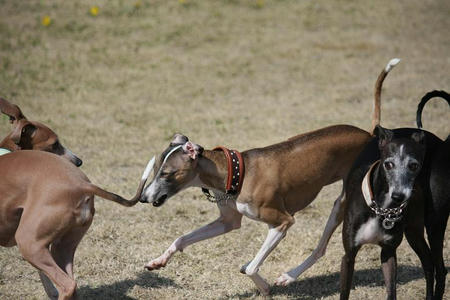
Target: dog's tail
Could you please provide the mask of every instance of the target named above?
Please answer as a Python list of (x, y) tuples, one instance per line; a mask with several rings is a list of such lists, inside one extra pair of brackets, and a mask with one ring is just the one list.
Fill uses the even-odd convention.
[(417, 125), (418, 128), (422, 128), (422, 112), (425, 105), (429, 100), (435, 97), (440, 97), (446, 100), (450, 107), (450, 95), (446, 92), (442, 90), (441, 91), (435, 90), (430, 92), (429, 92), (423, 96), (419, 104), (418, 105), (416, 117), (416, 121)]
[(383, 82), (387, 75), (400, 61), (400, 59), (396, 58), (390, 60), (386, 67), (382, 70), (377, 79), (375, 86), (374, 108), (373, 110), (372, 127), (371, 131), (373, 135), (376, 125), (380, 125), (381, 111), (380, 106), (381, 108), (381, 94), (382, 86)]
[(135, 196), (129, 200), (125, 199), (119, 195), (109, 192), (93, 184), (88, 184), (87, 191), (102, 198), (113, 201), (124, 206), (130, 207), (135, 205), (139, 200), (144, 187), (150, 173), (153, 168), (155, 161), (155, 156), (149, 162), (143, 174)]

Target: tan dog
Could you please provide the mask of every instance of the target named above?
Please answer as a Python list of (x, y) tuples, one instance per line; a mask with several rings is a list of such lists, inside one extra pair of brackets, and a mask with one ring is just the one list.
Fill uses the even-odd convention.
[(25, 150), (38, 150), (50, 152), (64, 157), (77, 166), (81, 166), (82, 161), (69, 150), (62, 146), (57, 135), (48, 127), (41, 123), (27, 120), (18, 106), (13, 104), (2, 98), (0, 98), (0, 111), (9, 116), (13, 129), (0, 143), (0, 148), (4, 148), (10, 151)]
[(0, 246), (9, 247), (16, 245), (24, 258), (39, 270), (40, 276), (46, 292), (51, 299), (73, 299), (76, 288), (73, 273), (73, 259), (76, 248), (91, 224), (94, 214), (94, 195), (110, 200), (125, 206), (132, 206), (136, 204), (139, 198), (154, 162), (154, 157), (149, 163), (143, 175), (136, 194), (131, 200), (127, 200), (118, 195), (106, 191), (91, 183), (82, 171), (64, 159), (55, 155), (41, 151), (31, 151), (26, 150), (9, 153), (0, 157)]
[[(82, 161), (68, 150), (62, 146), (57, 135), (49, 128), (41, 123), (27, 120), (18, 106), (0, 98), (0, 111), (9, 116), (14, 129), (0, 143), (0, 147), (13, 152), (0, 157), (0, 246), (9, 247), (17, 245), (24, 258), (37, 268), (46, 292), (51, 299), (71, 299), (74, 295), (76, 287), (73, 275), (73, 259), (76, 247), (91, 224), (94, 214), (94, 195), (113, 201), (125, 206), (134, 206), (138, 200), (154, 162), (152, 158), (143, 175), (137, 192), (133, 199), (128, 200), (104, 190), (90, 183), (85, 174), (71, 164), (81, 167)], [(29, 149), (42, 151), (16, 151)], [(73, 164), (68, 162), (53, 154), (63, 157)], [(52, 283), (56, 284), (56, 290)]]
[[(222, 147), (212, 150), (205, 150), (200, 146), (191, 142), (184, 135), (176, 135), (169, 147), (163, 152), (155, 170), (156, 174), (152, 182), (144, 191), (140, 202), (148, 202), (159, 207), (169, 198), (185, 188), (193, 186), (213, 190), (221, 216), (215, 221), (175, 240), (169, 248), (159, 257), (149, 262), (145, 267), (150, 270), (157, 269), (165, 266), (174, 254), (192, 244), (240, 228), (242, 215), (266, 223), (269, 227), (267, 238), (253, 260), (242, 267), (241, 272), (247, 274), (254, 282), (262, 294), (267, 295), (269, 291), (269, 285), (257, 272), (265, 259), (283, 238), (289, 228), (295, 221), (293, 215), (311, 203), (323, 187), (339, 180), (345, 179), (354, 161), (371, 137), (369, 133), (353, 126), (345, 125), (336, 125), (293, 137), (287, 141), (263, 148), (247, 150), (241, 154)], [(386, 75), (399, 60), (392, 60), (379, 76), (376, 85), (376, 90), (373, 126), (380, 123), (380, 95), (382, 83)], [(277, 284), (283, 285), (295, 279), (295, 274), (289, 273), (278, 278)], [(340, 212), (339, 206), (344, 195), (344, 190), (335, 202), (334, 212)], [(327, 243), (332, 232), (326, 231), (322, 239)], [(334, 218), (343, 218), (335, 214)]]

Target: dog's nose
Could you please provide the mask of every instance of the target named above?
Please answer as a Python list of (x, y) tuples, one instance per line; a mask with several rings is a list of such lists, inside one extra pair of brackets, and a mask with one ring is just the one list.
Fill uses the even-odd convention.
[(392, 200), (393, 200), (398, 203), (402, 202), (405, 198), (405, 195), (402, 193), (397, 193), (393, 192), (391, 196)]
[(83, 161), (77, 157), (76, 158), (75, 164), (78, 168), (79, 167), (82, 165)]
[(139, 202), (144, 203), (148, 203), (147, 197), (145, 195), (141, 195), (141, 198), (140, 196)]

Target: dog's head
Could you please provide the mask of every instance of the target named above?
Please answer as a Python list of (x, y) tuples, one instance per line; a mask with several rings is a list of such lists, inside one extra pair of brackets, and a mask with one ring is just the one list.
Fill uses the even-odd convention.
[(23, 150), (37, 150), (50, 152), (64, 157), (77, 166), (81, 166), (83, 161), (61, 144), (58, 137), (55, 132), (43, 124), (38, 122), (30, 121), (25, 117), (18, 106), (13, 104), (2, 98), (0, 98), (0, 109), (2, 113), (8, 116), (12, 125), (12, 131), (0, 144), (12, 151)]
[(419, 130), (411, 135), (410, 138), (395, 138), (393, 131), (377, 126), (376, 130), (376, 134), (379, 138), (380, 162), (380, 171), (384, 180), (384, 189), (385, 197), (382, 197), (384, 203), (377, 203), (381, 206), (386, 208), (392, 206), (397, 206), (401, 203), (408, 200), (411, 196), (414, 188), (415, 181), (421, 170), (425, 155), (425, 135), (423, 131)]
[(186, 136), (180, 134), (176, 134), (168, 147), (163, 152), (160, 156), (154, 168), (154, 177), (151, 183), (143, 191), (140, 201), (144, 203), (151, 203), (156, 207), (161, 206), (166, 200), (180, 191), (192, 185), (197, 177), (196, 168), (200, 157), (203, 151), (202, 147), (194, 143), (190, 142)]

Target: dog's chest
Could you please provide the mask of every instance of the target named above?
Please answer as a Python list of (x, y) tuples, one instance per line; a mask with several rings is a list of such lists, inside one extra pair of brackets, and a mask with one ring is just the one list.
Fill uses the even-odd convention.
[(236, 202), (236, 207), (239, 212), (244, 215), (251, 219), (258, 220), (258, 212), (247, 203), (244, 203)]
[(386, 242), (392, 239), (392, 235), (386, 233), (384, 229), (380, 225), (379, 221), (377, 217), (373, 218), (369, 218), (366, 222), (361, 225), (356, 234), (355, 239), (355, 246), (371, 243), (369, 244), (377, 244), (381, 242)]

